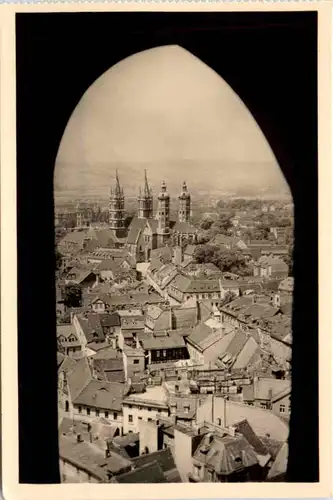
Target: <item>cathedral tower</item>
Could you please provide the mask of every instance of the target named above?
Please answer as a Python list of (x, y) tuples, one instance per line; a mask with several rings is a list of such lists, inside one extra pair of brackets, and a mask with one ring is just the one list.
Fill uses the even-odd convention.
[(159, 238), (160, 244), (162, 244), (168, 239), (170, 231), (170, 197), (166, 189), (166, 185), (164, 181), (162, 183), (161, 191), (158, 196), (158, 204), (156, 217), (158, 220), (158, 227), (157, 231)]
[(124, 193), (120, 185), (118, 175), (118, 171), (116, 171), (116, 182), (115, 186), (111, 188), (111, 193), (109, 203), (109, 228), (115, 231), (117, 236), (123, 236), (125, 229)]
[(153, 218), (153, 199), (152, 192), (148, 184), (147, 176), (147, 172), (145, 169), (144, 186), (143, 190), (140, 189), (138, 200), (138, 218)]
[(182, 186), (182, 190), (179, 199), (178, 221), (181, 222), (187, 222), (187, 224), (190, 220), (191, 210), (191, 198), (189, 193), (187, 190), (187, 186), (185, 181), (184, 181)]

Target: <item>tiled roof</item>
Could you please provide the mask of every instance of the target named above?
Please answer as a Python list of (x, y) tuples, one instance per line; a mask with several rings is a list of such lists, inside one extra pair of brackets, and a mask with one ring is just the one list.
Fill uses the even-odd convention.
[(133, 315), (129, 316), (122, 316), (121, 319), (121, 329), (123, 330), (144, 329), (145, 323), (145, 317), (144, 315), (136, 316)]
[(173, 226), (173, 232), (176, 232), (186, 234), (195, 234), (197, 233), (197, 229), (195, 227), (188, 223), (184, 222), (179, 222), (177, 221)]
[(229, 436), (221, 437), (214, 435), (213, 440), (209, 443), (209, 436), (205, 435), (194, 454), (194, 459), (201, 463), (206, 464), (214, 469), (217, 474), (228, 475), (237, 471), (238, 467), (237, 463), (234, 459), (240, 458), (244, 467), (249, 467), (258, 464), (258, 459), (252, 447), (242, 435), (233, 437)]
[(172, 263), (169, 264), (166, 264), (162, 266), (159, 270), (154, 273), (152, 277), (156, 284), (162, 289), (163, 289), (173, 280), (177, 277), (178, 273), (176, 266)]
[(109, 450), (109, 455), (106, 459), (106, 469), (112, 473), (113, 474), (119, 474), (117, 473), (122, 472), (125, 470), (130, 470), (132, 463), (132, 461), (126, 458), (120, 454), (115, 452), (114, 450)]
[(113, 259), (105, 259), (107, 260), (103, 260), (96, 268), (96, 271), (104, 271), (102, 270), (116, 272), (119, 268), (119, 266), (117, 262)]
[(185, 247), (184, 254), (185, 255), (193, 256), (195, 252), (196, 248), (196, 245), (188, 245)]
[(175, 413), (178, 418), (187, 419), (192, 419), (195, 415), (197, 407), (197, 400), (194, 398), (188, 398), (173, 396), (171, 396), (168, 401), (169, 407), (176, 406)]
[(254, 395), (255, 399), (266, 400), (271, 400), (271, 398), (282, 391), (288, 390), (290, 392), (291, 388), (291, 384), (290, 380), (283, 380), (272, 378), (258, 378), (254, 383)]
[(294, 288), (294, 278), (292, 277), (288, 277), (281, 281), (280, 285), (279, 286), (279, 290), (284, 291), (292, 292)]
[(112, 482), (121, 483), (166, 483), (168, 482), (159, 464), (156, 461), (151, 463), (146, 464), (139, 468), (133, 470), (124, 474), (119, 475), (113, 478)]
[(74, 282), (78, 284), (80, 284), (85, 280), (91, 275), (94, 275), (93, 269), (89, 269), (77, 267), (73, 267), (67, 274), (66, 279)]
[(103, 465), (106, 462), (104, 452), (99, 447), (86, 441), (78, 442), (74, 438), (61, 435), (59, 437), (59, 457), (69, 462), (73, 465), (92, 475), (100, 481), (103, 482), (107, 482), (108, 478)]
[(281, 448), (271, 468), (268, 473), (267, 478), (269, 480), (280, 477), (286, 473), (288, 464), (289, 449), (287, 441), (285, 442)]
[(121, 411), (122, 405), (122, 401), (125, 391), (125, 385), (120, 383), (114, 382), (115, 383), (93, 380), (91, 380), (73, 401), (77, 405), (82, 405), (109, 410)]
[(269, 454), (268, 450), (261, 440), (259, 439), (246, 419), (233, 425), (236, 431), (244, 436), (247, 441), (254, 449), (257, 454), (261, 455), (265, 455)]
[(138, 237), (141, 231), (143, 231), (144, 227), (146, 226), (147, 220), (142, 218), (134, 217), (136, 218), (133, 218), (130, 224), (127, 239), (127, 243), (130, 244), (136, 244), (137, 240)]
[(256, 353), (256, 352), (260, 350), (259, 346), (255, 339), (253, 337), (249, 337), (246, 342), (242, 349), (240, 351), (237, 356), (237, 358), (233, 366), (233, 369), (242, 369), (247, 367), (250, 363), (250, 362)]
[(185, 347), (185, 342), (183, 337), (176, 334), (171, 333), (163, 336), (154, 336), (150, 335), (142, 338), (140, 340), (145, 350), (164, 349), (176, 348)]
[(92, 378), (91, 370), (88, 362), (86, 356), (77, 362), (75, 368), (68, 376), (68, 383), (72, 400), (75, 400), (81, 392), (85, 386), (89, 383)]
[(174, 308), (172, 311), (172, 318), (173, 328), (176, 329), (187, 328), (191, 328), (195, 326), (197, 322), (197, 307), (189, 308), (181, 307), (183, 308)]
[(218, 279), (206, 279), (191, 277), (180, 274), (176, 276), (171, 285), (178, 290), (184, 293), (200, 293), (219, 292), (220, 290), (219, 283)]
[(175, 462), (170, 449), (168, 447), (167, 449), (161, 450), (134, 458), (133, 460), (133, 464), (135, 468), (139, 468), (144, 465), (151, 463), (155, 461), (159, 464), (163, 472), (167, 472), (168, 471), (176, 468)]
[(58, 367), (58, 372), (63, 372), (67, 374), (67, 375), (71, 373), (71, 372), (75, 370), (77, 362), (72, 358), (68, 356), (64, 356), (64, 358), (62, 362)]
[(74, 326), (71, 324), (65, 324), (61, 325), (57, 325), (57, 337), (63, 336), (64, 337), (67, 339), (72, 335), (74, 335), (77, 339), (77, 335)]

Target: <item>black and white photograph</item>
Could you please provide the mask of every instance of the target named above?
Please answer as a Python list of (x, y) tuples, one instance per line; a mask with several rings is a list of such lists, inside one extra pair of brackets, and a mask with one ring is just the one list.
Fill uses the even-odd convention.
[[(319, 185), (318, 72), (318, 14), (317, 10), (235, 11), (124, 10), (120, 10), (99, 12), (19, 12), (15, 14), (17, 231), (17, 329), (19, 433), (19, 482), (23, 484), (109, 484), (109, 488), (134, 483), (186, 483), (196, 488), (201, 483), (319, 483), (319, 372), (318, 189)], [(215, 490), (223, 498), (226, 484)]]

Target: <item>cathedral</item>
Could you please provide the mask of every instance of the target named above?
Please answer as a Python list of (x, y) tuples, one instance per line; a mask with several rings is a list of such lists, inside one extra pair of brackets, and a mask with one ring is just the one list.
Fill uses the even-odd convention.
[(152, 191), (148, 183), (147, 174), (145, 170), (143, 187), (139, 190), (137, 216), (133, 218), (128, 228), (125, 227), (125, 201), (124, 192), (120, 185), (118, 174), (116, 172), (116, 181), (115, 185), (111, 190), (109, 209), (109, 226), (118, 238), (125, 238), (127, 248), (132, 254), (136, 258), (137, 262), (149, 261), (151, 251), (155, 249), (168, 245), (177, 246), (182, 246), (195, 243), (197, 238), (197, 229), (190, 224), (191, 210), (191, 196), (187, 189), (187, 185), (184, 181), (178, 199), (178, 215), (177, 220), (170, 220), (170, 197), (164, 180), (162, 183), (161, 189), (157, 199), (157, 209), (154, 216), (153, 203), (153, 196)]

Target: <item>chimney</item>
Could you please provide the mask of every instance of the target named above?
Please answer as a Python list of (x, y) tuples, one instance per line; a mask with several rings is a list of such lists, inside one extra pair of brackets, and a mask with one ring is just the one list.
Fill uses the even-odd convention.
[(235, 437), (235, 431), (236, 433), (235, 427), (231, 426), (229, 426), (228, 429), (229, 434), (231, 437)]

